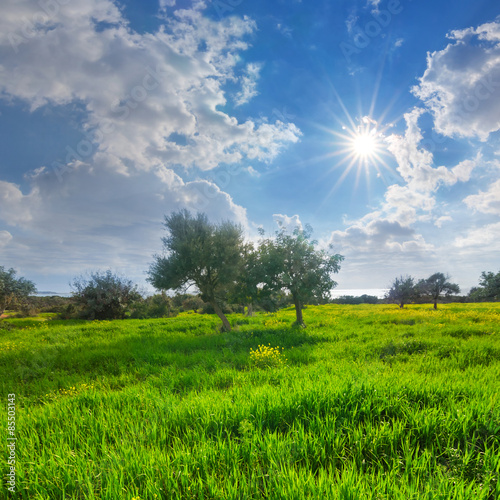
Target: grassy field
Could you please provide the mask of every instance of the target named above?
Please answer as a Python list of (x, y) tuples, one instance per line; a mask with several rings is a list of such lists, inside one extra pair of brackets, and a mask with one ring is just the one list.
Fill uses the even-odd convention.
[[(335, 305), (308, 307), (304, 312), (307, 329), (293, 327), (294, 309), (247, 318), (240, 315), (229, 316), (235, 331), (220, 334), (216, 316), (185, 314), (169, 319), (98, 322), (66, 321), (44, 318), (2, 320), (0, 331), (0, 376), (6, 416), (7, 394), (16, 394), (16, 497), (34, 499), (287, 499), (500, 499), (500, 304), (445, 304), (436, 311), (429, 305), (410, 306), (404, 311), (393, 305)], [(3, 478), (8, 468), (2, 460)], [(7, 498), (4, 479), (2, 495)]]

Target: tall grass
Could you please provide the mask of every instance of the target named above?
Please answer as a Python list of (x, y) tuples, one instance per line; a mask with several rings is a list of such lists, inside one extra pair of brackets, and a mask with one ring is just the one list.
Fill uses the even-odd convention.
[[(229, 316), (235, 331), (220, 334), (216, 317), (186, 313), (172, 319), (83, 322), (4, 320), (12, 327), (0, 329), (0, 376), (3, 396), (15, 392), (17, 405), (17, 496), (28, 499), (223, 499), (464, 499), (500, 499), (500, 340), (500, 304), (449, 304), (435, 311), (429, 306), (414, 306), (402, 311), (395, 306), (309, 306), (304, 312), (307, 329), (293, 327), (294, 309), (253, 317)], [(265, 345), (287, 362), (256, 363), (251, 354)]]

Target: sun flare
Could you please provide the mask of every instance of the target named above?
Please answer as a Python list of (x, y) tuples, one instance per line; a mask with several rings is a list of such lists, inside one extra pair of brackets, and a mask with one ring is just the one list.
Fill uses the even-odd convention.
[(376, 153), (377, 149), (377, 142), (376, 138), (372, 132), (363, 132), (355, 135), (352, 140), (352, 147), (353, 151), (357, 157), (361, 158), (365, 158), (372, 157)]

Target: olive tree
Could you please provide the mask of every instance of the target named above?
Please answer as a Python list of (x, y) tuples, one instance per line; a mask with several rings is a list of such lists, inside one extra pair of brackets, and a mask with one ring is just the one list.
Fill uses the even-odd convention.
[(16, 277), (17, 271), (12, 268), (7, 270), (2, 266), (0, 266), (0, 316), (7, 309), (15, 306), (27, 299), (29, 295), (36, 293), (36, 288), (33, 282), (22, 277)]
[(386, 295), (386, 299), (395, 302), (399, 303), (399, 308), (404, 308), (404, 304), (409, 302), (416, 298), (418, 294), (415, 283), (415, 279), (413, 277), (406, 275), (408, 276), (402, 276), (395, 278), (389, 290)]
[(226, 221), (216, 224), (210, 223), (206, 215), (199, 213), (195, 216), (185, 209), (165, 217), (164, 225), (168, 233), (162, 240), (165, 252), (162, 256), (155, 255), (148, 272), (148, 281), (157, 289), (183, 291), (194, 285), (201, 293), (202, 300), (211, 304), (214, 310), (223, 323), (223, 329), (230, 330), (231, 326), (221, 308), (222, 303), (234, 288), (240, 268), (243, 243), (242, 229), (239, 225)]
[(321, 301), (329, 299), (329, 292), (338, 284), (332, 279), (332, 274), (339, 272), (341, 263), (344, 257), (338, 254), (329, 254), (323, 250), (317, 249), (317, 242), (310, 239), (312, 229), (308, 226), (305, 230), (298, 228), (291, 235), (283, 228), (276, 232), (274, 238), (269, 238), (261, 242), (259, 250), (264, 274), (264, 288), (273, 291), (288, 291), (292, 296), (296, 313), (296, 323), (304, 327), (302, 308), (309, 299)]
[(420, 280), (417, 286), (419, 292), (430, 297), (432, 300), (434, 305), (434, 309), (437, 309), (437, 303), (439, 298), (443, 293), (447, 298), (451, 295), (460, 293), (459, 285), (449, 282), (450, 276), (438, 272), (423, 280)]
[(237, 303), (247, 306), (247, 315), (252, 316), (254, 303), (262, 299), (267, 298), (268, 294), (262, 287), (264, 276), (259, 252), (252, 243), (246, 243), (242, 249), (242, 257), (240, 263), (240, 268), (234, 289), (231, 295), (231, 299)]

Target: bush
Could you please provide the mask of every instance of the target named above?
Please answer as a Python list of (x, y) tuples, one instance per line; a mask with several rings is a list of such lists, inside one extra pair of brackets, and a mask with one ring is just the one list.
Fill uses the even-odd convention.
[(354, 296), (344, 295), (332, 300), (332, 303), (339, 304), (348, 304), (352, 305), (365, 304), (376, 304), (380, 302), (377, 296), (373, 296), (364, 294), (360, 296)]
[(205, 305), (205, 302), (198, 296), (191, 296), (182, 302), (182, 309), (185, 311), (193, 311), (196, 313), (198, 309), (202, 309)]
[(113, 274), (110, 270), (103, 272), (97, 272), (91, 273), (88, 279), (82, 276), (74, 279), (72, 285), (75, 302), (82, 307), (81, 316), (87, 319), (98, 320), (121, 319), (125, 318), (126, 312), (130, 305), (141, 298), (136, 286), (131, 281)]
[(59, 313), (63, 311), (68, 305), (74, 301), (74, 299), (70, 297), (64, 297), (55, 295), (53, 296), (39, 296), (29, 297), (34, 306), (41, 312), (48, 312)]
[(16, 277), (17, 271), (12, 268), (7, 270), (2, 266), (0, 266), (0, 315), (7, 309), (12, 309), (19, 310), (26, 306), (29, 296), (36, 292), (36, 288), (34, 283), (22, 277), (18, 278)]
[(172, 300), (167, 296), (163, 294), (156, 294), (141, 301), (136, 302), (130, 317), (136, 319), (157, 318), (175, 316), (172, 307)]

